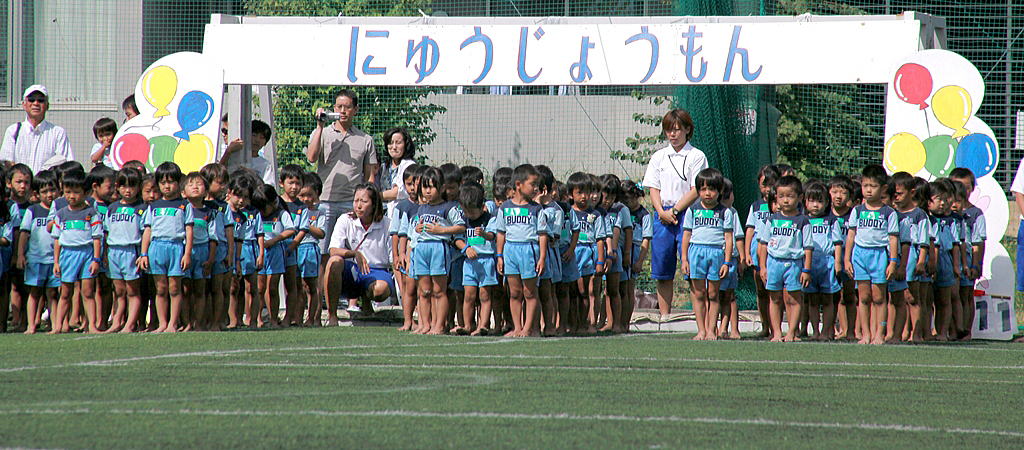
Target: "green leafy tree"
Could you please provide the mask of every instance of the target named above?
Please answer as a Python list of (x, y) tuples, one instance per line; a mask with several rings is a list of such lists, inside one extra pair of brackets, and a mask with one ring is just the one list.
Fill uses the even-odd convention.
[[(437, 115), (446, 112), (446, 108), (425, 101), (429, 94), (441, 92), (441, 87), (391, 87), (359, 86), (350, 88), (359, 96), (359, 113), (354, 120), (355, 126), (375, 137), (379, 154), (387, 154), (383, 142), (383, 133), (392, 126), (407, 127), (416, 145), (422, 147), (432, 142), (436, 135), (427, 124)], [(304, 154), (309, 134), (315, 125), (313, 114), (320, 107), (330, 110), (339, 87), (321, 86), (277, 86), (273, 89), (275, 128), (279, 165), (295, 163), (311, 168)], [(430, 2), (426, 0), (245, 0), (246, 14), (262, 16), (419, 16), (421, 11), (430, 12)]]

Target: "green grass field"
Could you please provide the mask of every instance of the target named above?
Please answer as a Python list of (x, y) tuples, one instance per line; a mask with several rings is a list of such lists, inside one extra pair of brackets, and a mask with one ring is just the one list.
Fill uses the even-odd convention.
[(484, 448), (637, 447), (929, 447), (1020, 448), (1024, 443), (1024, 419), (1020, 413), (1024, 390), (1024, 346), (1000, 343), (872, 347), (832, 343), (692, 342), (689, 335), (644, 333), (610, 337), (517, 340), (488, 338), (414, 336), (378, 326), (256, 332), (190, 333), (176, 335), (42, 336), (1, 335), (0, 445), (5, 447), (60, 448), (304, 447), (423, 448), (476, 446)]

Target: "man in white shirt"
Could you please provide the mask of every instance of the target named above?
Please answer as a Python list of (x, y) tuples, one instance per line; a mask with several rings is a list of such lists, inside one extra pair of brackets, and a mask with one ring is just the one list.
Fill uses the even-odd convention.
[(653, 221), (653, 237), (651, 245), (651, 277), (656, 280), (660, 312), (663, 318), (670, 313), (673, 293), (673, 283), (676, 273), (676, 258), (683, 234), (680, 228), (680, 215), (698, 198), (694, 185), (697, 173), (709, 166), (705, 154), (689, 143), (694, 127), (690, 113), (678, 109), (667, 112), (661, 125), (670, 145), (654, 153), (651, 157), (642, 184), (649, 189), (652, 202), (658, 220)]
[(23, 163), (29, 166), (34, 174), (64, 162), (74, 160), (74, 156), (66, 133), (63, 128), (44, 119), (49, 106), (47, 89), (41, 85), (32, 85), (24, 91), (22, 106), (26, 114), (26, 120), (9, 126), (5, 132), (0, 150), (0, 160), (9, 163)]

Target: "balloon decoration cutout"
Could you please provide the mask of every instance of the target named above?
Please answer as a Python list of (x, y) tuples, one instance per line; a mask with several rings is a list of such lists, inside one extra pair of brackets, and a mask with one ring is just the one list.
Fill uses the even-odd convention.
[(932, 98), (932, 107), (935, 117), (944, 125), (956, 131), (952, 135), (953, 138), (959, 138), (972, 133), (964, 127), (973, 114), (972, 98), (966, 89), (959, 86), (946, 86), (939, 89)]
[(980, 133), (966, 135), (960, 142), (956, 152), (955, 162), (957, 167), (962, 167), (970, 169), (974, 174), (976, 178), (984, 177), (992, 173), (996, 167), (998, 162), (998, 149), (996, 143), (990, 136)]
[(924, 140), (923, 143), (926, 153), (925, 168), (933, 177), (947, 177), (950, 171), (957, 166), (954, 165), (956, 151), (959, 143), (949, 135), (939, 135), (930, 137)]
[(150, 171), (155, 171), (158, 166), (163, 163), (174, 160), (175, 151), (178, 146), (178, 140), (170, 136), (158, 136), (148, 139), (151, 151), (147, 165)]
[(922, 111), (929, 106), (926, 102), (927, 98), (931, 95), (933, 84), (933, 80), (930, 71), (923, 66), (915, 63), (906, 63), (899, 68), (895, 76), (893, 85), (897, 96), (903, 101), (910, 104), (918, 105)]
[(177, 112), (177, 117), (181, 130), (175, 133), (174, 136), (187, 141), (190, 139), (189, 133), (198, 129), (204, 125), (213, 117), (215, 105), (210, 95), (200, 91), (190, 91), (183, 96), (179, 104)]
[(158, 110), (153, 114), (154, 119), (170, 115), (170, 111), (167, 108), (173, 100), (177, 90), (178, 81), (176, 72), (171, 68), (167, 66), (157, 66), (152, 69), (143, 76), (141, 87), (146, 100)]
[(179, 165), (182, 172), (186, 174), (195, 171), (199, 171), (203, 166), (207, 164), (214, 153), (214, 147), (209, 138), (202, 134), (192, 134), (189, 140), (179, 142), (174, 157), (174, 162)]
[(886, 143), (884, 153), (884, 162), (888, 170), (893, 173), (903, 171), (914, 174), (921, 170), (924, 166), (926, 161), (925, 147), (921, 141), (914, 135), (910, 133), (898, 133), (890, 138)]
[(149, 143), (145, 137), (140, 134), (131, 133), (123, 135), (113, 143), (111, 155), (112, 159), (119, 168), (126, 162), (136, 160), (144, 163), (148, 160), (149, 152)]

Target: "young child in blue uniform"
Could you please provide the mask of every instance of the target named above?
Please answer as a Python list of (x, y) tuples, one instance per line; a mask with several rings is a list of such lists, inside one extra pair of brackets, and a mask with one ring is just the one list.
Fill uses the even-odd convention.
[(745, 253), (741, 250), (746, 249), (743, 227), (737, 211), (733, 206), (734, 202), (733, 185), (730, 179), (723, 178), (722, 204), (730, 209), (733, 219), (733, 231), (734, 243), (732, 255), (733, 264), (729, 266), (729, 272), (719, 285), (719, 318), (708, 316), (708, 329), (717, 326), (719, 338), (740, 339), (740, 334), (738, 328), (739, 318), (736, 303), (735, 290), (738, 286), (740, 274), (744, 272), (747, 266)]
[(208, 182), (199, 172), (192, 172), (185, 177), (184, 191), (192, 211), (193, 223), (192, 231), (193, 237), (193, 246), (191, 256), (192, 266), (186, 270), (184, 286), (187, 300), (191, 307), (187, 328), (202, 331), (211, 330), (213, 314), (212, 304), (208, 302), (207, 287), (214, 288), (208, 285), (215, 264), (218, 244), (216, 237), (217, 231), (217, 210), (206, 206), (205, 200), (207, 196)]
[[(551, 238), (557, 240), (555, 256), (560, 259), (561, 273), (562, 277), (556, 285), (556, 294), (560, 319), (556, 335), (562, 336), (570, 334), (575, 330), (574, 300), (578, 294), (578, 289), (577, 285), (580, 278), (575, 249), (579, 238), (580, 227), (572, 206), (567, 201), (560, 200), (556, 201), (562, 215), (562, 226), (557, 235)], [(560, 198), (571, 198), (566, 184), (558, 183), (560, 191), (564, 191), (566, 195), (559, 195)]]
[(304, 207), (299, 213), (298, 232), (293, 240), (293, 246), (297, 245), (298, 275), (302, 281), (308, 315), (304, 323), (305, 326), (320, 326), (319, 263), (321, 259), (319, 240), (325, 238), (324, 224), (326, 216), (318, 209), (319, 199), (322, 192), (322, 184), (318, 175), (308, 172), (303, 175), (303, 184), (298, 196), (299, 200), (303, 202)]
[(512, 197), (499, 206), (495, 228), (498, 233), (496, 247), (496, 267), (498, 272), (506, 277), (509, 289), (510, 307), (514, 328), (508, 335), (515, 337), (537, 336), (531, 326), (538, 317), (538, 307), (537, 278), (544, 271), (547, 254), (548, 226), (546, 222), (547, 216), (541, 214), (542, 206), (532, 201), (538, 188), (539, 174), (532, 165), (524, 164), (515, 168), (513, 175), (514, 192)]
[(770, 197), (775, 184), (780, 176), (778, 171), (774, 165), (765, 165), (760, 168), (757, 178), (757, 183), (761, 196), (750, 207), (746, 218), (744, 243), (747, 247), (744, 252), (748, 257), (749, 265), (753, 269), (758, 310), (762, 321), (762, 331), (760, 337), (769, 337), (771, 327), (766, 325), (766, 320), (769, 316), (769, 295), (763, 284), (759, 271), (761, 267), (758, 260), (758, 247), (757, 236), (761, 227), (772, 213)]
[(52, 315), (57, 311), (58, 291), (60, 280), (53, 272), (54, 256), (53, 252), (54, 240), (47, 228), (49, 212), (59, 187), (55, 174), (50, 170), (43, 170), (33, 178), (33, 189), (39, 198), (39, 203), (33, 204), (23, 211), (19, 232), (20, 236), (19, 243), (17, 265), (24, 272), (24, 283), (29, 289), (27, 307), (27, 323), (26, 334), (34, 334), (38, 329), (43, 309), (48, 307)]
[(542, 321), (544, 327), (542, 334), (546, 336), (553, 336), (557, 334), (556, 328), (558, 305), (555, 284), (560, 282), (562, 275), (562, 268), (561, 259), (557, 253), (557, 241), (563, 225), (564, 215), (561, 209), (554, 200), (554, 186), (555, 178), (549, 167), (542, 165), (536, 166), (539, 176), (538, 180), (539, 188), (532, 200), (542, 206), (542, 214), (546, 216), (545, 221), (548, 226), (547, 235), (549, 236), (545, 269), (539, 278), (538, 290), (541, 312), (541, 320), (532, 326), (538, 331)]
[(681, 249), (681, 271), (690, 281), (694, 309), (699, 330), (693, 340), (718, 340), (717, 322), (719, 311), (719, 287), (722, 279), (726, 278), (731, 266), (735, 264), (733, 257), (735, 219), (730, 208), (720, 203), (720, 197), (724, 187), (724, 178), (719, 170), (712, 168), (702, 169), (697, 175), (694, 185), (698, 193), (699, 200), (690, 206), (685, 212), (682, 223), (683, 235)]
[(15, 265), (15, 258), (20, 242), (20, 227), (24, 213), (31, 206), (30, 197), (32, 193), (33, 174), (30, 168), (24, 164), (18, 163), (11, 166), (6, 172), (6, 184), (9, 197), (7, 201), (13, 238), (7, 247), (0, 247), (0, 252), (8, 259), (7, 270), (0, 278), (4, 291), (0, 293), (0, 331), (7, 331), (7, 320), (8, 304), (11, 314), (11, 324), (14, 330), (21, 330), (26, 324), (24, 307), (29, 294), (28, 288), (24, 283), (23, 269)]
[[(836, 308), (837, 328), (836, 339), (854, 339), (859, 332), (856, 326), (857, 300), (854, 283), (844, 269), (844, 258), (837, 259), (836, 264), (839, 269), (838, 280), (842, 288), (834, 297), (833, 302)], [(836, 218), (843, 241), (841, 245), (842, 249), (841, 255), (845, 255), (845, 240), (848, 230), (846, 222), (849, 216), (855, 192), (854, 184), (850, 178), (844, 175), (839, 175), (831, 178), (828, 182), (832, 213)]]
[(592, 305), (593, 294), (591, 281), (597, 275), (604, 274), (606, 255), (605, 239), (607, 234), (605, 229), (606, 223), (602, 220), (598, 211), (594, 209), (590, 203), (591, 193), (596, 188), (592, 184), (589, 175), (581, 172), (575, 172), (566, 181), (573, 200), (572, 210), (573, 222), (578, 230), (574, 251), (579, 279), (577, 280), (576, 299), (570, 307), (570, 323), (574, 324), (573, 334), (592, 334), (597, 331), (589, 315)]
[(285, 208), (274, 187), (265, 183), (254, 195), (255, 203), (263, 205), (260, 211), (263, 226), (264, 264), (263, 268), (259, 271), (258, 286), (262, 300), (268, 306), (269, 314), (269, 325), (274, 328), (278, 328), (282, 326), (281, 320), (278, 314), (280, 303), (279, 285), (281, 275), (285, 273), (287, 240), (295, 236), (296, 228), (292, 221), (290, 213)]
[(820, 182), (812, 182), (807, 185), (804, 197), (804, 203), (811, 229), (813, 247), (810, 282), (803, 290), (807, 298), (806, 306), (813, 329), (812, 336), (813, 340), (830, 340), (834, 338), (835, 324), (835, 306), (833, 301), (834, 295), (842, 289), (838, 279), (838, 273), (841, 267), (836, 262), (842, 260), (842, 234), (836, 218), (831, 211), (831, 199), (826, 185)]
[(145, 214), (148, 206), (140, 200), (141, 173), (135, 168), (124, 168), (118, 174), (116, 180), (116, 188), (120, 196), (119, 200), (108, 206), (108, 212), (104, 218), (104, 229), (106, 233), (108, 275), (112, 282), (116, 307), (111, 329), (126, 332), (133, 332), (139, 319), (142, 306), (140, 275), (137, 261), (143, 236)]
[(935, 340), (946, 341), (950, 339), (953, 314), (952, 307), (952, 290), (959, 287), (959, 279), (961, 275), (961, 235), (962, 228), (956, 216), (952, 214), (952, 205), (956, 188), (948, 178), (940, 178), (930, 183), (931, 198), (929, 209), (932, 215), (932, 225), (935, 238), (935, 244), (933, 252), (937, 265), (934, 281), (934, 308)]
[[(799, 213), (799, 206), (803, 192), (801, 182), (794, 176), (783, 176), (776, 183), (773, 196), (778, 206), (778, 211), (769, 216), (765, 224), (761, 227), (758, 238), (758, 261), (763, 261), (760, 276), (770, 296), (770, 318), (772, 337), (772, 342), (787, 342), (798, 341), (797, 330), (802, 308), (802, 288), (809, 285), (814, 245), (810, 222), (806, 216)], [(782, 323), (783, 301), (785, 305), (788, 327), (785, 338), (782, 334)]]
[(414, 164), (408, 167), (403, 173), (403, 182), (406, 189), (407, 197), (399, 200), (394, 208), (388, 212), (391, 216), (389, 233), (392, 237), (393, 266), (400, 295), (403, 311), (403, 326), (398, 330), (403, 331), (412, 331), (416, 326), (414, 318), (417, 302), (417, 281), (413, 275), (410, 260), (411, 247), (408, 237), (408, 223), (418, 207), (418, 193), (419, 175), (425, 167)]
[[(465, 291), (463, 306), (463, 314), (470, 335), (480, 335), (488, 332), (488, 325), (492, 311), (491, 300), (494, 290), (498, 284), (495, 257), (495, 242), (496, 238), (495, 227), (497, 218), (484, 209), (484, 188), (473, 181), (460, 186), (459, 201), (466, 223), (466, 232), (461, 251), (466, 255), (463, 265), (463, 284)], [(477, 304), (479, 304), (479, 317), (473, 320)]]
[(181, 182), (184, 177), (176, 163), (166, 162), (158, 166), (154, 174), (162, 197), (151, 203), (145, 215), (145, 229), (141, 245), (141, 253), (138, 260), (140, 269), (147, 270), (153, 275), (156, 286), (156, 298), (158, 318), (160, 323), (157, 332), (178, 332), (178, 323), (184, 304), (182, 281), (185, 273), (192, 266), (193, 228), (194, 221), (191, 206), (181, 196)]
[[(444, 185), (444, 176), (438, 168), (429, 168), (421, 174), (419, 189), (422, 201), (413, 220), (417, 243), (413, 258), (414, 273), (418, 280), (420, 311), (429, 314), (429, 319), (420, 319), (430, 324), (426, 334), (443, 334), (447, 332), (449, 301), (447, 292), (449, 268), (451, 261), (451, 248), (448, 243), (453, 240), (454, 235), (462, 235), (465, 231), (465, 222), (456, 202), (446, 201), (442, 189)], [(422, 328), (418, 332), (425, 332)]]
[(213, 306), (212, 310), (211, 329), (222, 330), (225, 324), (226, 312), (233, 282), (232, 274), (234, 249), (234, 221), (230, 220), (228, 204), (224, 199), (228, 182), (228, 173), (226, 168), (218, 163), (212, 163), (203, 167), (199, 172), (208, 182), (207, 197), (205, 201), (205, 207), (215, 212), (215, 229), (212, 238), (217, 241), (211, 278), (210, 288), (208, 289), (210, 301)]
[(601, 206), (605, 213), (606, 228), (609, 232), (607, 238), (608, 255), (606, 259), (605, 285), (606, 299), (604, 311), (607, 318), (605, 324), (599, 331), (610, 331), (614, 333), (625, 333), (629, 320), (623, 321), (622, 314), (622, 295), (621, 286), (629, 277), (628, 269), (631, 261), (633, 225), (629, 210), (621, 201), (621, 180), (613, 174), (606, 174), (600, 178), (602, 198)]
[[(257, 205), (250, 205), (250, 199), (254, 199), (253, 195), (260, 182), (245, 170), (237, 170), (232, 174), (228, 187), (227, 201), (230, 209), (231, 220), (234, 224), (235, 253), (233, 257), (236, 282), (232, 290), (231, 300), (229, 304), (229, 320), (228, 329), (236, 328), (243, 323), (250, 327), (259, 327), (262, 323), (260, 316), (262, 305), (258, 290), (257, 273), (264, 265), (264, 235), (262, 219)], [(245, 311), (246, 316), (244, 321), (240, 309)]]
[(880, 165), (869, 165), (862, 170), (861, 190), (865, 202), (852, 208), (847, 223), (848, 231), (844, 258), (846, 270), (856, 283), (859, 301), (857, 319), (860, 330), (860, 344), (883, 344), (885, 339), (887, 307), (886, 298), (886, 285), (896, 274), (900, 260), (899, 251), (899, 219), (895, 210), (883, 203), (882, 196), (889, 177)]
[(95, 209), (86, 202), (87, 181), (84, 172), (73, 171), (66, 174), (62, 182), (62, 186), (67, 205), (54, 214), (51, 232), (55, 240), (54, 249), (55, 263), (53, 269), (54, 275), (60, 278), (62, 285), (61, 295), (55, 316), (52, 320), (53, 326), (51, 334), (69, 332), (69, 326), (66, 320), (71, 304), (72, 294), (77, 286), (83, 301), (88, 332), (93, 333), (100, 331), (97, 325), (99, 319), (95, 316), (94, 279), (99, 270), (103, 237), (102, 224)]
[[(108, 207), (114, 200), (116, 196), (115, 183), (117, 172), (111, 168), (101, 165), (97, 165), (87, 174), (87, 183), (90, 187), (90, 195), (87, 200), (96, 209), (102, 222), (108, 211)], [(94, 282), (96, 291), (94, 295), (95, 300), (96, 316), (100, 318), (98, 324), (102, 331), (108, 329), (106, 318), (111, 315), (111, 307), (113, 303), (112, 284), (108, 274), (108, 264), (105, 258), (100, 264), (100, 270)], [(102, 253), (106, 253), (105, 248)]]
[[(285, 271), (283, 276), (285, 289), (285, 314), (281, 322), (281, 326), (297, 326), (302, 324), (303, 298), (300, 294), (298, 268), (299, 262), (297, 252), (298, 244), (293, 242), (294, 235), (283, 240), (285, 252)], [(281, 190), (280, 197), (284, 208), (289, 215), (297, 233), (301, 223), (301, 211), (306, 209), (304, 204), (298, 197), (303, 184), (303, 177), (305, 170), (297, 164), (288, 164), (280, 168), (279, 183)]]
[(957, 168), (950, 172), (950, 180), (963, 185), (965, 189), (965, 196), (961, 213), (964, 223), (963, 232), (964, 244), (962, 250), (965, 270), (960, 282), (960, 300), (962, 305), (963, 319), (960, 327), (961, 331), (960, 340), (970, 340), (975, 316), (974, 285), (982, 273), (985, 251), (985, 243), (987, 239), (987, 226), (986, 219), (981, 209), (970, 202), (970, 197), (976, 186), (976, 182), (973, 172), (967, 168)]

